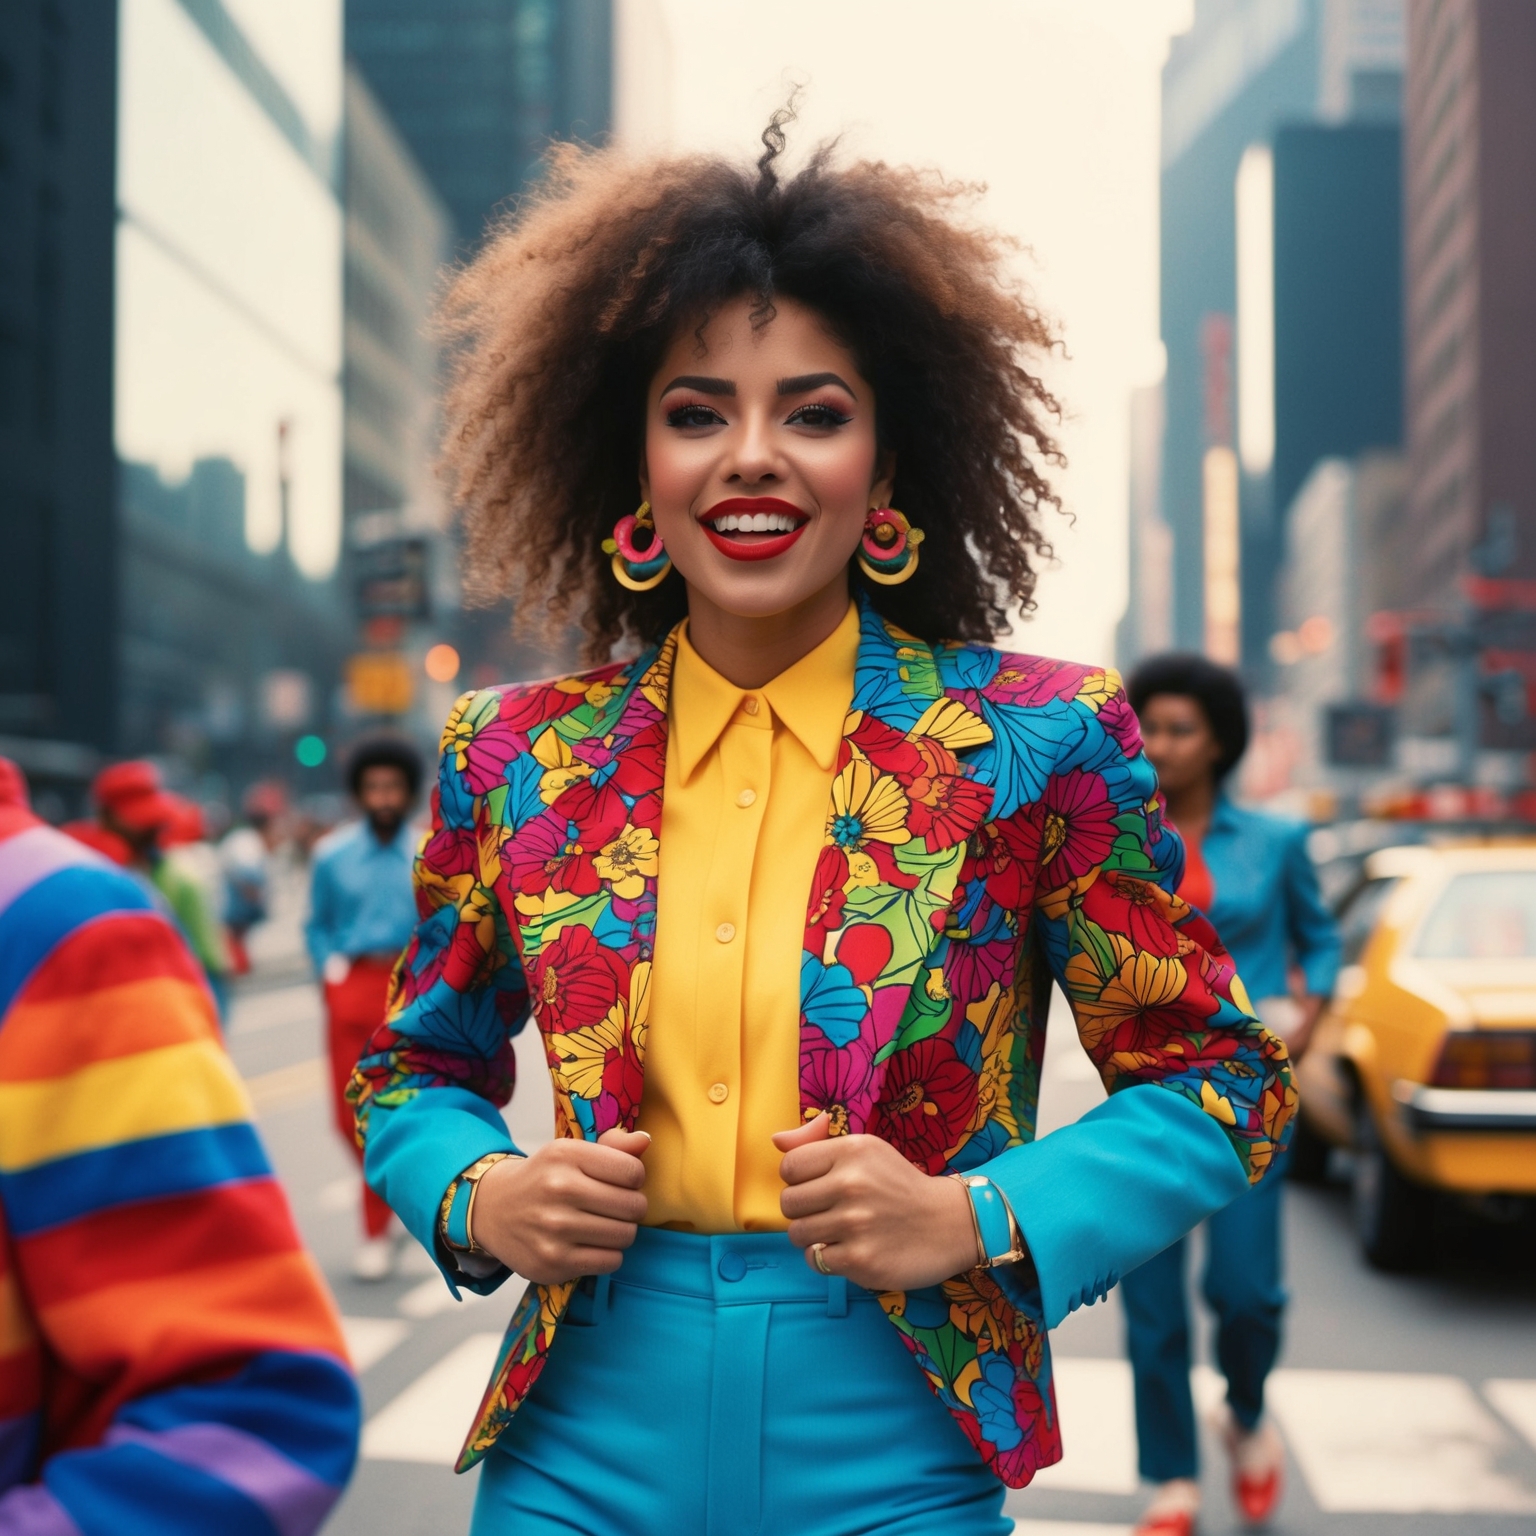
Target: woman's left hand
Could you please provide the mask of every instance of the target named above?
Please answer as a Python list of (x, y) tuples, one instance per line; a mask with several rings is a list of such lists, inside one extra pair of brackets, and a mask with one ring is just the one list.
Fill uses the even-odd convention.
[(779, 1170), (786, 1186), (780, 1201), (791, 1241), (805, 1251), (806, 1263), (816, 1269), (812, 1245), (824, 1244), (821, 1254), (827, 1270), (875, 1292), (924, 1288), (968, 1271), (977, 1264), (977, 1244), (968, 1191), (955, 1179), (926, 1175), (889, 1144), (872, 1135), (829, 1136), (829, 1119), (824, 1113), (806, 1125), (773, 1136), (775, 1146), (784, 1153)]

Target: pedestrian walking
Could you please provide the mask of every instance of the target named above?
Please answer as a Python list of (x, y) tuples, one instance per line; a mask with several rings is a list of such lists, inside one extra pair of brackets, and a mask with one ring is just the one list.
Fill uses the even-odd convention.
[[(1299, 1059), (1335, 981), (1341, 946), (1306, 850), (1306, 827), (1237, 805), (1224, 788), (1247, 745), (1249, 726), (1242, 686), (1235, 674), (1198, 655), (1172, 654), (1149, 659), (1131, 677), (1128, 692), (1173, 823), (1183, 838), (1187, 858), (1178, 894), (1210, 917), (1254, 998), (1255, 1013), (1286, 1040), (1292, 1060)], [(1267, 1179), (1208, 1220), (1202, 1291), (1216, 1318), (1215, 1355), (1227, 1388), (1216, 1426), (1230, 1456), (1234, 1500), (1245, 1523), (1261, 1526), (1275, 1512), (1283, 1492), (1284, 1446), (1264, 1412), (1264, 1384), (1279, 1351), (1285, 1296), (1282, 1274), (1281, 1217), (1284, 1153)], [(1137, 1536), (1191, 1536), (1199, 1507), (1197, 1440), (1191, 1387), (1185, 1241), (1179, 1240), (1126, 1276), (1121, 1285), (1133, 1368), (1140, 1474), (1157, 1486)], [(1291, 970), (1300, 974), (1300, 998), (1292, 998)]]
[(230, 962), (224, 931), (212, 898), (195, 874), (170, 853), (167, 844), (178, 824), (188, 829), (194, 816), (201, 833), (201, 813), (194, 805), (167, 791), (157, 766), (148, 760), (130, 760), (103, 767), (92, 782), (91, 795), (105, 837), (95, 840), (98, 848), (126, 847), (126, 868), (147, 883), (163, 900), (199, 962), (223, 1017), (227, 1010)]
[[(413, 746), (391, 737), (365, 741), (350, 754), (346, 782), (363, 817), (323, 837), (314, 847), (306, 941), (324, 995), (334, 1118), (339, 1132), (361, 1163), (352, 1112), (344, 1094), (355, 1066), (384, 1015), (391, 973), (415, 926), (417, 914), (410, 872), (418, 838), (408, 819), (420, 788), (421, 761)], [(366, 1184), (362, 1192), (364, 1238), (352, 1261), (354, 1278), (371, 1281), (385, 1278), (393, 1271), (395, 1255), (390, 1207)]]
[(137, 880), (29, 814), (20, 772), (0, 758), (0, 1533), (153, 1532), (165, 1536), (258, 1530), (305, 1536), (318, 1530), (348, 1479), (356, 1453), (361, 1406), (336, 1314), (250, 1121), (246, 1095), (222, 1047), (210, 998), (184, 941)]
[(218, 848), (225, 886), (225, 921), (229, 934), (232, 963), (235, 975), (245, 975), (251, 967), (247, 944), (250, 931), (269, 916), (271, 893), (271, 859), (282, 841), (286, 796), (280, 783), (268, 781), (251, 786), (242, 799), (242, 820), (225, 835)]
[[(481, 1464), (474, 1536), (770, 1532), (1001, 1535), (1003, 1494), (1061, 1455), (1046, 1330), (1247, 1188), (1266, 1166), (1295, 1105), (1283, 1051), (1250, 1014), (1213, 930), (1169, 888), (1180, 859), (1118, 679), (1102, 670), (996, 651), (987, 642), (1032, 590), (1054, 405), (1031, 370), (1051, 335), (1012, 283), (1006, 244), (953, 219), (952, 190), (936, 178), (820, 155), (786, 178), (781, 113), (756, 169), (702, 156), (633, 162), (620, 151), (559, 150), (547, 193), (487, 243), (446, 300), (457, 362), (445, 437), (454, 502), (467, 509), (471, 575), (514, 579), (520, 612), (584, 624), (593, 671), (465, 694), (450, 713), (417, 882), (423, 917), (353, 1087), (369, 1178), (458, 1288), (489, 1292), (515, 1272), (530, 1280), (459, 1465)], [(1032, 1142), (1048, 978), (1059, 979), (1111, 1097), (1079, 1124)], [(513, 1090), (511, 1037), (534, 1018), (556, 1090), (556, 1139), (524, 1157), (497, 1111)]]

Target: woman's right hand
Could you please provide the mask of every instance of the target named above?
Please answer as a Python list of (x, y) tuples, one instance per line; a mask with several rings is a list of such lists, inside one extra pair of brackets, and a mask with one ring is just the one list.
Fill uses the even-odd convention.
[(493, 1165), (480, 1180), (474, 1207), (474, 1241), (520, 1276), (544, 1285), (617, 1270), (647, 1212), (642, 1155), (650, 1141), (648, 1134), (614, 1129), (593, 1142), (559, 1137), (524, 1159), (507, 1158)]

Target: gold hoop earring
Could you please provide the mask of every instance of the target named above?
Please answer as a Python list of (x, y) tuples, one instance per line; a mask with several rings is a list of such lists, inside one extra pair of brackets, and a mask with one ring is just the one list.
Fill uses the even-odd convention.
[[(603, 541), (601, 548), (612, 556), (611, 567), (615, 579), (628, 590), (642, 592), (656, 588), (672, 570), (672, 563), (665, 551), (661, 536), (656, 532), (649, 502), (644, 500), (635, 513), (621, 518), (616, 524), (611, 537)], [(651, 536), (644, 550), (637, 548), (634, 541), (635, 532), (648, 530)]]
[(916, 573), (919, 562), (919, 546), (925, 538), (923, 530), (912, 526), (904, 514), (893, 508), (873, 508), (868, 513), (857, 559), (860, 569), (869, 580), (881, 585), (891, 586), (904, 583)]

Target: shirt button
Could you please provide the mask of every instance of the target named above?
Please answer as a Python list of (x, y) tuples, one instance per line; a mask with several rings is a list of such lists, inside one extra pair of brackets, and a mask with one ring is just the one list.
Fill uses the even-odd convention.
[(731, 922), (722, 922), (714, 932), (718, 942), (724, 944), (731, 942), (736, 935), (736, 927)]
[(727, 1099), (729, 1092), (728, 1086), (722, 1082), (716, 1082), (710, 1086), (707, 1092), (711, 1102), (715, 1104), (721, 1104)]
[(757, 797), (753, 789), (747, 788), (741, 790), (736, 797), (736, 802), (739, 807), (746, 808), (754, 804)]
[(743, 698), (742, 707), (745, 713), (751, 716), (756, 716), (759, 711), (759, 701), (756, 696), (749, 695)]

